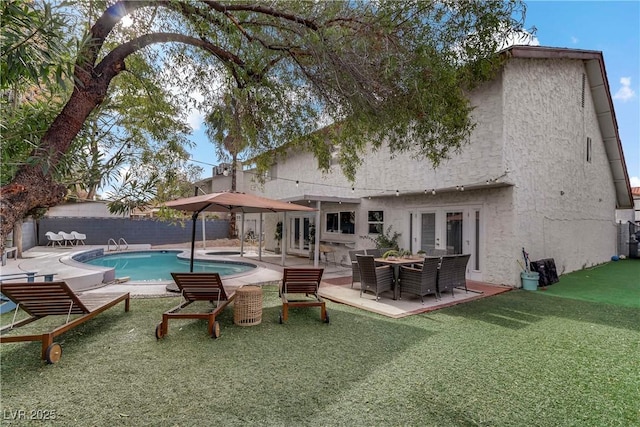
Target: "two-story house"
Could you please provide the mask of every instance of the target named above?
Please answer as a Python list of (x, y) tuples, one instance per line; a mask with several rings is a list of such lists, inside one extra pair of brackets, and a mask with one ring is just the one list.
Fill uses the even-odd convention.
[[(346, 180), (336, 164), (329, 174), (321, 174), (312, 153), (291, 152), (274, 166), (264, 187), (252, 183), (251, 170), (246, 170), (239, 190), (318, 207), (317, 213), (279, 215), (289, 231), (284, 247), (288, 253), (308, 254), (309, 228), (312, 224), (321, 241), (335, 245), (337, 261), (347, 262), (347, 249), (372, 247), (371, 237), (380, 229), (400, 233), (400, 247), (416, 252), (421, 249), (445, 249), (452, 253), (471, 253), (466, 278), (490, 283), (520, 286), (519, 265), (524, 247), (531, 259), (554, 258), (559, 274), (606, 262), (616, 251), (616, 210), (633, 208), (630, 186), (605, 69), (602, 52), (529, 46), (514, 46), (502, 52), (509, 58), (497, 77), (469, 94), (477, 124), (468, 145), (434, 170), (430, 162), (413, 159), (410, 154), (398, 154), (392, 159), (386, 149), (367, 153), (353, 185)], [(268, 218), (264, 228), (268, 246), (272, 245), (276, 218)]]

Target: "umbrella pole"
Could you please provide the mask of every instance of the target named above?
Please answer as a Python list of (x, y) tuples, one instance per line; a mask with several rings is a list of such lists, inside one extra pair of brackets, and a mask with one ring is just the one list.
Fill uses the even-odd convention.
[(190, 266), (190, 272), (193, 272), (194, 256), (195, 246), (196, 224), (197, 218), (199, 214), (199, 211), (192, 213), (192, 232), (191, 245)]

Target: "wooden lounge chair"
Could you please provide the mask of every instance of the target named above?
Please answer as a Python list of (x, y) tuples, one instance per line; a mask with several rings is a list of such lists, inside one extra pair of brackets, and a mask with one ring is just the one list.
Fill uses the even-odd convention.
[[(100, 293), (75, 294), (69, 286), (63, 281), (55, 281), (51, 282), (31, 282), (1, 283), (0, 291), (16, 304), (16, 312), (21, 309), (28, 313), (31, 317), (10, 324), (0, 329), (0, 339), (2, 343), (9, 342), (42, 341), (42, 347), (41, 358), (49, 363), (55, 363), (60, 359), (62, 350), (60, 344), (53, 342), (54, 338), (75, 327), (87, 321), (120, 302), (125, 300), (125, 312), (129, 311), (130, 293), (116, 294)], [(30, 323), (45, 317), (54, 315), (66, 316), (65, 323), (48, 332), (40, 334), (16, 335), (1, 335), (7, 331)], [(79, 315), (72, 318), (71, 315)]]
[[(321, 306), (321, 320), (328, 324), (330, 322), (325, 301), (317, 294), (320, 284), (324, 269), (320, 268), (284, 268), (282, 284), (280, 290), (280, 294), (283, 304), (279, 319), (281, 324), (288, 320), (288, 311), (289, 307), (304, 307)], [(295, 294), (299, 295), (304, 294), (308, 298), (295, 300), (290, 299), (290, 294)]]
[[(218, 273), (171, 273), (176, 284), (182, 293), (185, 300), (179, 305), (168, 311), (163, 314), (161, 323), (156, 326), (156, 339), (162, 339), (168, 332), (168, 325), (169, 319), (206, 319), (208, 322), (208, 334), (213, 338), (218, 338), (220, 335), (220, 325), (215, 319), (218, 314), (235, 298), (235, 292), (228, 296)], [(204, 301), (215, 302), (215, 309), (205, 312), (183, 312), (182, 309), (197, 301)]]

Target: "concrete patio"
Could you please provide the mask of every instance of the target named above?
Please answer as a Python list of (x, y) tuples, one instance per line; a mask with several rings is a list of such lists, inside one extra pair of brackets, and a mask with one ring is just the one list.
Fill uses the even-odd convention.
[[(38, 275), (53, 274), (55, 280), (64, 280), (77, 292), (130, 292), (133, 297), (167, 297), (176, 296), (176, 292), (171, 292), (172, 282), (136, 282), (115, 280), (109, 283), (102, 283), (103, 270), (71, 260), (72, 255), (89, 250), (103, 248), (107, 254), (105, 246), (55, 247), (45, 247), (39, 246), (25, 251), (21, 259), (9, 259), (1, 271), (1, 275), (29, 272), (34, 272)], [(360, 296), (359, 283), (351, 287), (351, 266), (345, 266), (331, 262), (327, 263), (323, 261), (319, 266), (325, 269), (320, 294), (323, 298), (394, 318), (398, 318), (430, 311), (511, 290), (511, 288), (491, 285), (471, 281), (467, 282), (468, 291), (456, 290), (453, 296), (449, 293), (436, 300), (434, 295), (425, 297), (423, 304), (418, 297), (408, 294), (397, 300), (393, 300), (391, 292), (382, 295), (381, 300), (375, 301), (374, 295), (366, 294)], [(228, 252), (239, 251), (238, 247), (217, 247), (213, 249), (196, 249), (196, 259), (210, 259), (245, 260), (256, 264), (256, 268), (249, 273), (225, 277), (225, 287), (231, 292), (244, 285), (277, 285), (282, 277), (283, 267), (313, 267), (313, 261), (305, 257), (286, 256), (282, 266), (282, 255), (264, 251), (261, 256), (252, 248), (245, 248), (245, 256), (236, 255), (214, 256), (211, 252)], [(150, 245), (130, 245), (129, 250), (150, 250)], [(43, 277), (37, 277), (35, 281), (43, 281)]]

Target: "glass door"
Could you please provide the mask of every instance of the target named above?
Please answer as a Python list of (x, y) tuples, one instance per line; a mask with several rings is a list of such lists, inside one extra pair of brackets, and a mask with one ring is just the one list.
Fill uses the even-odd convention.
[(288, 246), (289, 252), (304, 255), (308, 255), (310, 247), (310, 227), (313, 222), (313, 218), (300, 216), (298, 217), (290, 217), (289, 230), (289, 244)]
[(481, 211), (480, 207), (454, 207), (452, 208), (440, 208), (416, 212), (416, 222), (413, 235), (416, 247), (423, 250), (428, 254), (438, 253), (457, 254), (471, 254), (467, 269), (467, 278), (473, 280), (482, 280), (481, 261), (481, 253), (483, 233)]

